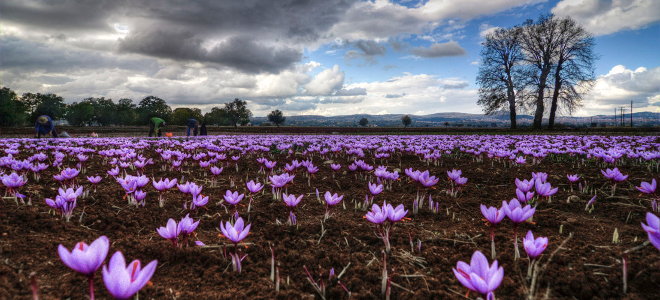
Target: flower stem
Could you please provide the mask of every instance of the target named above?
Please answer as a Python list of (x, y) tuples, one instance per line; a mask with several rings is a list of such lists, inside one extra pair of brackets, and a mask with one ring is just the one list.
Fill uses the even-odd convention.
[(94, 276), (90, 276), (89, 279), (89, 284), (90, 296), (90, 300), (94, 300), (95, 299), (94, 294), (93, 277)]

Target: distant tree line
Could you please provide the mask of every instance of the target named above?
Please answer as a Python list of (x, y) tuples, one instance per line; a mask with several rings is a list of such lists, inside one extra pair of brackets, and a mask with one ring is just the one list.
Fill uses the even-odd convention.
[(483, 46), (477, 82), (480, 87), (478, 103), (488, 115), (504, 110), (510, 111), (511, 128), (516, 128), (516, 109), (534, 111), (533, 128), (540, 129), (544, 115), (548, 115), (548, 130), (553, 128), (557, 112), (560, 108), (569, 113), (582, 106), (582, 96), (590, 91), (595, 81), (594, 62), (598, 58), (593, 49), (595, 44), (593, 36), (575, 21), (569, 17), (560, 18), (548, 13), (540, 17), (537, 21), (529, 20), (512, 28), (500, 28), (486, 36)]
[[(164, 99), (154, 96), (148, 96), (142, 99), (139, 103), (135, 104), (132, 99), (121, 99), (116, 102), (111, 99), (90, 97), (70, 104), (64, 103), (64, 98), (55, 94), (25, 93), (21, 97), (9, 88), (3, 86), (0, 90), (0, 126), (16, 126), (33, 124), (40, 115), (48, 115), (54, 120), (66, 119), (72, 126), (97, 125), (101, 126), (116, 125), (144, 125), (149, 123), (152, 117), (158, 117), (173, 125), (185, 125), (186, 120), (195, 119), (210, 125), (230, 126), (245, 125), (249, 123), (253, 113), (247, 108), (247, 102), (237, 98), (221, 107), (213, 107), (210, 112), (203, 114), (199, 108), (177, 108), (173, 110)], [(280, 112), (272, 122), (278, 125), (284, 123), (285, 118), (280, 110), (271, 113)]]

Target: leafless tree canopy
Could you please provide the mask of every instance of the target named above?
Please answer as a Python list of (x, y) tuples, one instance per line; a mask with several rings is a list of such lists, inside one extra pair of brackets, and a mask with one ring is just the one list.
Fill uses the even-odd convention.
[(593, 36), (569, 17), (559, 18), (551, 15), (541, 15), (537, 21), (528, 20), (521, 25), (510, 29), (500, 29), (487, 36), (481, 54), (482, 62), (477, 79), (480, 86), (478, 104), (482, 106), (487, 115), (507, 107), (511, 113), (512, 128), (515, 128), (515, 117), (516, 109), (524, 111), (534, 111), (534, 128), (541, 128), (542, 119), (546, 112), (546, 106), (550, 106), (548, 129), (553, 127), (557, 111), (571, 113), (582, 105), (582, 96), (591, 90), (595, 80), (594, 63), (598, 56), (593, 52), (594, 42)]

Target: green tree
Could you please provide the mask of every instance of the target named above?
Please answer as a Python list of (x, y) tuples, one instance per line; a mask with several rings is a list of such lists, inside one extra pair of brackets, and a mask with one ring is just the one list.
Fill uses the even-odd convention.
[(9, 88), (3, 87), (0, 91), (1, 95), (0, 100), (0, 125), (5, 126), (17, 125), (21, 125), (26, 123), (28, 119), (28, 110), (29, 108), (24, 102), (20, 101), (16, 93)]
[(67, 106), (65, 117), (69, 124), (75, 126), (82, 126), (91, 123), (93, 119), (94, 115), (94, 107), (88, 102), (81, 102), (79, 103), (75, 102)]
[(38, 117), (42, 115), (50, 116), (54, 120), (63, 118), (66, 111), (66, 105), (63, 98), (54, 94), (37, 94), (27, 93), (22, 96), (22, 101), (30, 107), (32, 112), (31, 111), (30, 121), (35, 122)]
[(132, 99), (124, 99), (119, 100), (116, 106), (117, 112), (116, 120), (116, 124), (125, 125), (131, 125), (136, 124), (138, 117), (137, 107), (133, 103)]
[(412, 121), (412, 120), (410, 116), (409, 115), (404, 115), (401, 119), (402, 123), (403, 123), (405, 129), (408, 125), (410, 125)]
[(251, 111), (247, 107), (247, 102), (243, 100), (236, 98), (233, 102), (225, 103), (224, 109), (227, 114), (227, 117), (229, 121), (230, 125), (232, 125), (236, 128), (238, 124), (245, 125), (249, 123), (249, 119), (252, 115)]
[(96, 122), (100, 125), (105, 126), (118, 123), (117, 120), (117, 108), (112, 99), (105, 99), (104, 97), (98, 98), (94, 98), (90, 97), (83, 100), (82, 103), (88, 103), (92, 106), (93, 110), (93, 114), (92, 121)]
[(230, 125), (230, 124), (227, 113), (224, 108), (214, 107), (213, 106), (212, 110), (204, 115), (204, 121), (208, 124), (226, 126)]
[(284, 123), (286, 120), (286, 118), (280, 110), (275, 110), (270, 113), (267, 116), (270, 123), (276, 124), (277, 127), (279, 127), (279, 125)]
[(368, 122), (369, 123), (368, 119), (363, 117), (363, 118), (360, 119), (359, 124), (359, 125), (364, 127), (367, 126)]
[(175, 125), (186, 125), (186, 121), (189, 119), (195, 119), (201, 121), (203, 117), (199, 108), (178, 108), (173, 111), (171, 119), (171, 123)]
[(140, 123), (144, 124), (148, 124), (153, 117), (158, 117), (162, 119), (169, 123), (172, 114), (172, 110), (168, 104), (162, 99), (155, 96), (148, 96), (141, 100), (138, 107), (140, 118)]

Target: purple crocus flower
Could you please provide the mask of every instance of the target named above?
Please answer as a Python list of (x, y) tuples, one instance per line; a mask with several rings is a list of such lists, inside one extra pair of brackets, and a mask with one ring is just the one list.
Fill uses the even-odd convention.
[(648, 211), (646, 215), (646, 220), (647, 224), (641, 223), (642, 228), (647, 232), (650, 242), (660, 251), (660, 219), (654, 214)]
[(217, 168), (219, 167), (214, 166), (210, 168), (211, 172), (214, 176), (217, 176), (221, 174), (223, 170), (223, 167)]
[(534, 192), (530, 192), (524, 193), (519, 189), (516, 189), (516, 194), (517, 198), (519, 201), (524, 203), (530, 200), (534, 197), (535, 193)]
[(239, 217), (233, 226), (230, 222), (226, 222), (226, 224), (220, 223), (220, 228), (224, 236), (234, 243), (235, 252), (230, 254), (232, 258), (232, 264), (236, 272), (241, 272), (241, 262), (247, 255), (240, 257), (238, 253), (238, 249), (237, 244), (243, 240), (249, 233), (251, 223), (244, 227), (244, 223), (243, 219)]
[(390, 252), (391, 250), (389, 238), (390, 234), (390, 230), (393, 224), (385, 222), (389, 217), (392, 206), (384, 202), (382, 207), (380, 207), (376, 204), (372, 204), (372, 210), (368, 212), (365, 216), (365, 218), (376, 225), (377, 235), (382, 239), (384, 243), (386, 248), (386, 252)]
[(253, 179), (251, 181), (247, 183), (247, 187), (250, 192), (253, 193), (257, 193), (263, 189), (264, 185), (258, 182), (256, 184)]
[(455, 181), (457, 179), (461, 176), (462, 172), (463, 171), (459, 170), (452, 169), (452, 171), (447, 171), (447, 174), (450, 179)]
[(656, 190), (657, 186), (657, 183), (655, 179), (652, 179), (652, 181), (650, 184), (646, 182), (642, 182), (640, 187), (636, 187), (640, 192), (648, 194), (654, 194)]
[(609, 169), (604, 170), (606, 171), (601, 170), (601, 173), (607, 178), (611, 181), (615, 182), (619, 182), (623, 181), (627, 179), (628, 175), (624, 175), (617, 169), (619, 168), (615, 168), (611, 170)]
[(567, 175), (568, 180), (572, 183), (575, 182), (577, 182), (580, 178), (581, 177), (576, 174), (574, 175)]
[(408, 211), (404, 208), (403, 204), (398, 205), (396, 208), (392, 208), (392, 206), (388, 204), (388, 220), (393, 223), (401, 220), (407, 215)]
[(520, 203), (517, 199), (513, 199), (508, 203), (505, 201), (501, 202), (503, 203), (502, 209), (509, 218), (514, 224), (513, 228), (514, 232), (514, 241), (515, 259), (520, 258), (517, 241), (517, 232), (519, 224), (525, 221), (533, 216), (535, 212), (535, 208), (533, 208), (529, 205), (524, 206), (526, 207), (521, 207)]
[(505, 212), (504, 214), (501, 209), (498, 210), (497, 208), (493, 207), (488, 207), (488, 209), (485, 205), (481, 204), (480, 208), (483, 216), (491, 225), (495, 225), (502, 221), (505, 216)]
[(495, 230), (498, 223), (502, 221), (506, 214), (500, 209), (493, 207), (486, 207), (485, 205), (481, 204), (480, 208), (483, 216), (488, 222), (491, 228), (491, 233), (490, 231), (491, 239), (491, 256), (494, 260), (496, 256), (495, 244), (494, 239)]
[(90, 183), (95, 184), (97, 184), (103, 179), (99, 176), (88, 176), (87, 178)]
[(334, 163), (330, 165), (332, 169), (332, 170), (337, 171), (341, 168), (341, 165), (339, 164), (334, 164)]
[(517, 199), (513, 199), (508, 203), (505, 201), (502, 202), (502, 209), (506, 215), (514, 224), (519, 224), (525, 221), (533, 216), (535, 212), (535, 208), (533, 208), (529, 205), (522, 207), (520, 203)]
[(192, 202), (191, 209), (196, 209), (197, 207), (201, 207), (205, 206), (208, 202), (209, 200), (209, 196), (204, 197), (203, 195), (196, 195), (198, 196), (193, 196)]
[(69, 180), (75, 178), (80, 172), (80, 170), (71, 168), (65, 168), (61, 173), (65, 178)]
[(79, 273), (87, 277), (93, 277), (95, 273), (103, 263), (107, 255), (109, 248), (109, 239), (105, 236), (101, 236), (89, 245), (83, 242), (77, 243), (71, 251), (61, 244), (58, 247), (58, 251), (60, 258), (65, 265)]
[(548, 243), (548, 237), (539, 237), (535, 239), (533, 234), (531, 230), (529, 230), (525, 238), (523, 238), (523, 245), (526, 252), (531, 259), (532, 260), (536, 259), (546, 248)]
[(295, 195), (291, 194), (290, 195), (284, 194), (283, 196), (283, 200), (287, 206), (291, 207), (292, 208), (298, 205), (302, 199), (303, 197), (303, 195), (301, 195), (297, 197)]
[(83, 187), (81, 186), (77, 188), (79, 189), (74, 190), (73, 188), (69, 188), (65, 190), (61, 188), (59, 188), (59, 196), (63, 198), (63, 200), (68, 201), (66, 202), (71, 202), (75, 200), (81, 195), (83, 191)]
[(366, 219), (373, 223), (377, 225), (379, 225), (386, 221), (388, 219), (389, 213), (387, 207), (387, 203), (386, 205), (385, 201), (382, 208), (376, 204), (372, 204), (372, 210), (368, 212), (365, 216)]
[(108, 171), (107, 172), (109, 175), (115, 177), (119, 175), (120, 171), (119, 167), (114, 167), (116, 168), (111, 169)]
[(189, 193), (194, 197), (201, 194), (203, 187), (203, 186), (195, 184), (196, 183), (191, 183), (189, 187)]
[(489, 268), (487, 259), (480, 251), (475, 251), (471, 259), (470, 265), (462, 261), (457, 262), (457, 267), (452, 269), (457, 279), (466, 287), (471, 290), (479, 293), (483, 295), (487, 295), (493, 292), (500, 285), (504, 275), (503, 268), (499, 267), (496, 259)]
[(460, 177), (456, 179), (455, 182), (458, 185), (462, 185), (466, 183), (468, 179), (464, 177)]
[(101, 236), (89, 245), (83, 242), (80, 242), (75, 245), (71, 252), (61, 244), (58, 247), (58, 253), (63, 263), (72, 269), (88, 278), (90, 285), (90, 299), (93, 300), (94, 298), (93, 279), (96, 272), (103, 263), (107, 255), (109, 248), (109, 239), (105, 236)]
[(157, 232), (158, 232), (160, 236), (172, 242), (175, 248), (178, 246), (177, 243), (179, 234), (181, 233), (181, 229), (177, 224), (175, 220), (170, 218), (167, 223), (166, 227), (161, 227), (157, 228)]
[(521, 181), (520, 179), (516, 178), (515, 183), (518, 189), (525, 193), (531, 191), (532, 188), (534, 187), (535, 181), (534, 179), (530, 180), (526, 180), (526, 179)]
[(593, 203), (594, 203), (597, 197), (597, 195), (594, 195), (587, 204), (585, 208), (585, 211), (589, 209), (589, 206), (592, 206), (593, 208)]
[(196, 228), (198, 227), (200, 221), (199, 219), (196, 223), (191, 217), (190, 219), (189, 214), (188, 214), (183, 218), (182, 218), (177, 227), (179, 231), (183, 234), (182, 245), (187, 245), (189, 236), (193, 233)]
[(430, 187), (436, 184), (438, 184), (437, 183), (439, 179), (434, 176), (430, 176), (429, 173), (429, 171), (428, 170), (421, 173), (418, 178), (418, 182), (425, 187)]
[(382, 184), (377, 184), (369, 182), (368, 184), (370, 192), (372, 195), (376, 195), (382, 192), (384, 188)]
[(190, 182), (186, 182), (185, 184), (177, 184), (177, 186), (180, 191), (185, 194), (190, 192), (190, 188), (191, 184)]
[(521, 165), (526, 163), (526, 161), (525, 157), (519, 156), (515, 159), (515, 163), (518, 164), (520, 164)]
[(543, 183), (547, 181), (548, 174), (547, 173), (539, 172), (536, 173), (532, 172), (532, 178), (536, 181), (542, 180), (540, 181)]
[(142, 269), (140, 261), (134, 260), (127, 266), (122, 252), (118, 251), (111, 257), (108, 267), (104, 266), (102, 272), (105, 285), (107, 290), (114, 298), (122, 300), (131, 298), (136, 293), (145, 286), (155, 272), (157, 264), (157, 259), (151, 262)]
[(244, 195), (245, 194), (240, 194), (239, 196), (238, 192), (233, 192), (233, 193), (229, 190), (227, 190), (225, 195), (224, 196), (225, 201), (232, 205), (236, 205), (243, 199)]
[(535, 185), (536, 193), (540, 196), (544, 197), (548, 197), (554, 195), (558, 190), (558, 188), (556, 188), (552, 189), (551, 183), (547, 182), (543, 183), (540, 179), (536, 179)]
[(332, 194), (328, 191), (324, 194), (324, 199), (326, 202), (326, 210), (325, 219), (329, 218), (330, 214), (330, 207), (331, 207), (337, 204), (343, 199), (343, 195), (339, 196), (338, 197), (338, 193)]

